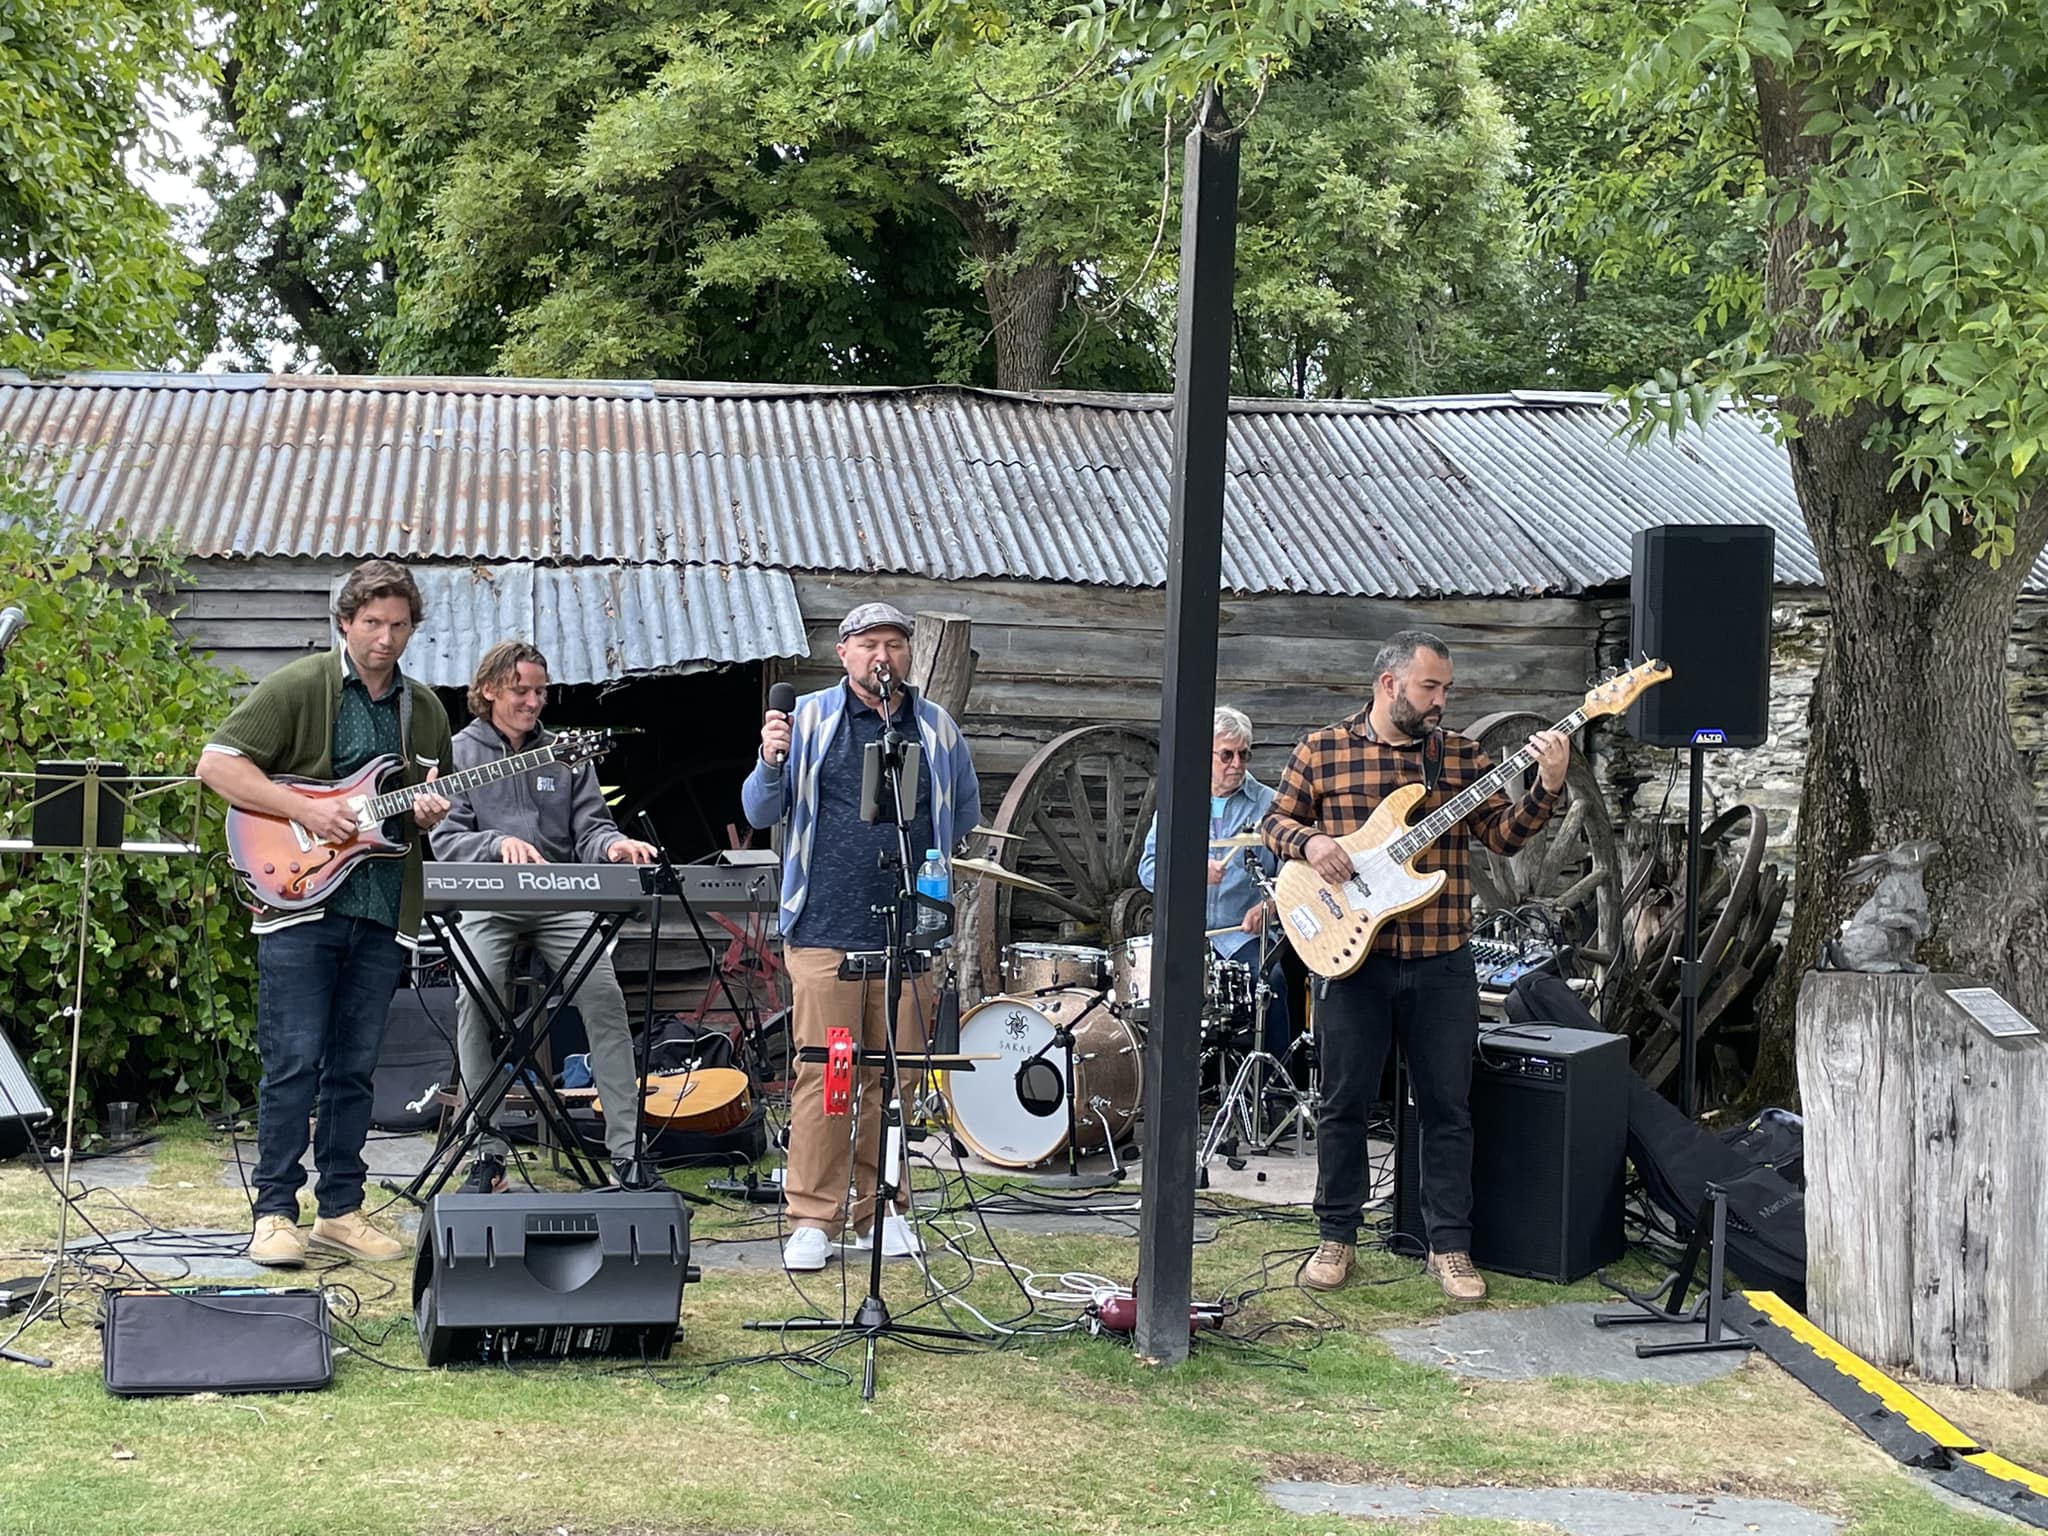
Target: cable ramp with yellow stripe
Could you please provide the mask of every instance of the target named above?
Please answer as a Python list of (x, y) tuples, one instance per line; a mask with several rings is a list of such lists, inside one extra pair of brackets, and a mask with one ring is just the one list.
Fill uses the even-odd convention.
[(1749, 1291), (1730, 1299), (1724, 1319), (1752, 1339), (1761, 1351), (1835, 1409), (1896, 1460), (1924, 1472), (1939, 1485), (2035, 1527), (2048, 1531), (2048, 1477), (1982, 1448), (1966, 1433), (1887, 1375), (1840, 1344), (1770, 1291)]

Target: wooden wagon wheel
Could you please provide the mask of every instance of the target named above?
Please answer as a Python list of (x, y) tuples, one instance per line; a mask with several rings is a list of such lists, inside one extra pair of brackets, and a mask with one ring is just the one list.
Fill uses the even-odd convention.
[(1012, 783), (994, 821), (995, 830), (1019, 834), (1024, 841), (1000, 844), (1003, 864), (1053, 887), (1059, 894), (1051, 898), (990, 881), (992, 916), (982, 929), (982, 975), (997, 976), (1001, 947), (1027, 938), (1052, 938), (1106, 946), (1123, 938), (1139, 903), (1125, 894), (1138, 887), (1137, 866), (1156, 806), (1159, 746), (1151, 734), (1121, 725), (1082, 726), (1056, 737), (1034, 755)]
[[(1591, 762), (1574, 746), (1567, 770), (1568, 801), (1565, 809), (1514, 856), (1501, 857), (1474, 840), (1470, 848), (1474, 888), (1483, 910), (1501, 912), (1532, 901), (1564, 912), (1569, 936), (1611, 958), (1619, 953), (1623, 915), (1621, 858), (1602, 790)], [(1464, 729), (1497, 763), (1520, 748), (1531, 734), (1549, 727), (1551, 721), (1530, 712), (1509, 711), (1488, 715)], [(1589, 931), (1577, 915), (1589, 905), (1595, 918)], [(1527, 775), (1507, 788), (1511, 797), (1521, 794)], [(1594, 968), (1600, 977), (1611, 959)], [(1579, 932), (1568, 929), (1578, 919)]]

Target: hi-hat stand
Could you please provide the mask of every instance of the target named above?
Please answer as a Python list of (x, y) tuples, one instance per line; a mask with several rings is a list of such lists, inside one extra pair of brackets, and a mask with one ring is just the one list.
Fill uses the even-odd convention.
[[(1312, 1064), (1308, 1089), (1297, 1087), (1285, 1062), (1266, 1049), (1265, 1024), (1272, 993), (1267, 978), (1274, 950), (1274, 925), (1278, 917), (1262, 926), (1259, 935), (1251, 1045), (1231, 1079), (1198, 1157), (1199, 1181), (1206, 1185), (1207, 1167), (1227, 1141), (1269, 1152), (1292, 1129), (1299, 1151), (1315, 1125), (1317, 1098)], [(1276, 894), (1254, 850), (1243, 852), (1245, 865), (1262, 892), (1262, 899), (1278, 904)], [(1292, 1101), (1272, 1126), (1263, 1125), (1268, 1094)], [(1232, 1156), (1231, 1167), (1242, 1167), (1242, 1157)]]
[[(78, 853), (82, 858), (64, 1126), (57, 1240), (40, 1288), (44, 1301), (16, 1327), (17, 1334), (60, 1299), (68, 1252), (68, 1219), (73, 1201), (71, 1183), (76, 1137), (76, 1105), (85, 995), (85, 971), (90, 948), (91, 902), (97, 865), (102, 858), (184, 856), (199, 854), (197, 802), (191, 842), (127, 841), (123, 835), (126, 812), (145, 798), (199, 782), (191, 776), (132, 776), (118, 765), (93, 760), (82, 764), (41, 764), (35, 774), (8, 773), (0, 777), (32, 780), (33, 838), (0, 840), (0, 853)], [(46, 1367), (49, 1361), (11, 1351), (0, 1351), (0, 1358)]]
[[(917, 751), (913, 740), (896, 730), (897, 700), (903, 700), (915, 736), (917, 691), (880, 668), (875, 675), (883, 725), (881, 741), (868, 747), (874, 781), (888, 786), (887, 806), (876, 806), (875, 821), (885, 809), (895, 826), (898, 848), (898, 888), (892, 899), (874, 909), (884, 920), (887, 939), (885, 970), (885, 1037), (882, 1049), (860, 1048), (854, 1052), (856, 1084), (862, 1067), (879, 1066), (878, 1096), (883, 1120), (871, 1230), (869, 1287), (851, 1320), (803, 1318), (777, 1322), (747, 1321), (743, 1328), (781, 1332), (849, 1334), (864, 1341), (863, 1400), (875, 1396), (878, 1343), (884, 1336), (964, 1343), (984, 1342), (980, 1336), (959, 1329), (908, 1324), (894, 1320), (881, 1293), (886, 1218), (893, 1211), (906, 1165), (896, 1037), (913, 936), (920, 936), (919, 914), (932, 910), (941, 918), (938, 928), (922, 938), (935, 945), (951, 935), (954, 905), (916, 891), (904, 790), (906, 755)], [(825, 1060), (825, 1047), (802, 1047), (798, 1059)], [(928, 1049), (921, 1059), (928, 1065), (935, 1060)]]

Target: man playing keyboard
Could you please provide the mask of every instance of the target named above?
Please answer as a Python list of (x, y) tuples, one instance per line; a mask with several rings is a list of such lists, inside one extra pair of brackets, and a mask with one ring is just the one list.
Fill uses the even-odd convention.
[[(652, 846), (623, 836), (605, 803), (592, 763), (550, 764), (472, 790), (443, 821), (432, 839), (436, 858), (445, 862), (562, 863), (647, 863), (656, 855)], [(484, 653), (467, 694), (472, 721), (453, 738), (455, 767), (474, 767), (543, 745), (551, 738), (539, 725), (548, 685), (547, 664), (539, 649), (523, 641), (504, 641)], [(605, 1140), (618, 1182), (629, 1189), (657, 1183), (653, 1169), (635, 1163), (639, 1080), (624, 1000), (609, 953), (597, 956), (575, 998), (590, 1041), (591, 1073), (605, 1111)], [(531, 912), (469, 911), (461, 927), (485, 979), (503, 997), (514, 946), (524, 937), (550, 967), (559, 968), (596, 919), (573, 909)], [(458, 1000), (458, 1054), (464, 1090), (472, 1098), (486, 1088), (495, 1057), (488, 1014), (466, 978)], [(504, 1189), (508, 1144), (494, 1129), (483, 1139), (462, 1191), (493, 1194)]]

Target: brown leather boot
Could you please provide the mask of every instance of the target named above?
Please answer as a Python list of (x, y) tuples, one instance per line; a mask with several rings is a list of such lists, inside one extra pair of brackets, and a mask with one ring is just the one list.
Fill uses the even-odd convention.
[(1444, 1294), (1453, 1301), (1474, 1302), (1484, 1299), (1487, 1293), (1485, 1282), (1473, 1265), (1469, 1253), (1461, 1252), (1431, 1253), (1427, 1261), (1426, 1272), (1438, 1282)]
[(1333, 1291), (1345, 1285), (1352, 1273), (1355, 1257), (1355, 1244), (1325, 1239), (1304, 1265), (1299, 1282), (1309, 1288), (1327, 1291)]

